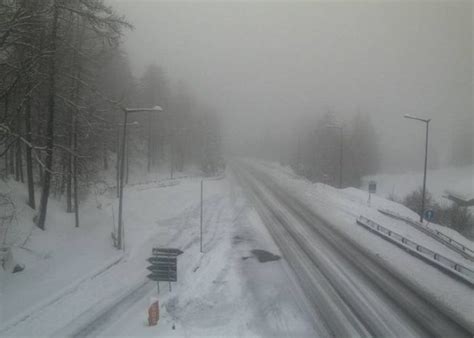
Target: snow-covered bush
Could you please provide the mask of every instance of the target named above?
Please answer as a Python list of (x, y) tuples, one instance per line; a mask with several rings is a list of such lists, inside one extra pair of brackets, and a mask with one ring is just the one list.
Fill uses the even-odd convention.
[[(474, 218), (473, 216), (467, 207), (460, 206), (455, 203), (445, 206), (439, 204), (434, 201), (431, 194), (426, 190), (425, 197), (425, 210), (430, 209), (434, 211), (434, 217), (433, 222), (442, 225), (449, 227), (465, 235), (470, 237), (472, 233), (472, 229), (474, 228)], [(420, 215), (421, 213), (422, 189), (421, 187), (406, 196), (402, 201), (403, 204)]]

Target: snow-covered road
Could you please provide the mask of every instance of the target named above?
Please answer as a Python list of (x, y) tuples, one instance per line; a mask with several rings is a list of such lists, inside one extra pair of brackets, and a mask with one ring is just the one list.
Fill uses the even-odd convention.
[[(165, 282), (160, 289), (160, 321), (156, 327), (146, 326), (146, 311), (151, 297), (156, 296), (156, 286), (153, 282), (138, 283), (99, 311), (91, 314), (86, 313), (53, 334), (60, 336), (233, 336), (287, 336), (312, 337), (325, 330), (320, 325), (319, 317), (306, 299), (286, 260), (280, 260), (264, 263), (259, 262), (250, 252), (255, 249), (263, 249), (278, 255), (281, 253), (233, 176), (220, 181), (205, 182), (203, 254), (199, 252), (198, 222), (199, 216), (199, 204), (170, 222), (176, 225), (177, 232), (165, 245), (183, 248), (184, 254), (178, 258), (178, 282), (173, 285), (173, 289), (170, 293)], [(146, 266), (143, 258), (142, 269)]]
[[(235, 336), (340, 337), (371, 336), (396, 337), (429, 336), (458, 337), (473, 336), (473, 289), (356, 225), (355, 217), (365, 214), (408, 237), (471, 267), (472, 263), (412, 227), (378, 213), (377, 206), (367, 207), (364, 192), (355, 189), (341, 190), (305, 181), (285, 171), (281, 166), (253, 161), (239, 161), (231, 164), (224, 179), (204, 183), (204, 229), (203, 252), (200, 252), (199, 235), (200, 204), (199, 197), (200, 178), (183, 180), (178, 184), (164, 188), (149, 184), (142, 187), (129, 187), (130, 205), (125, 213), (130, 225), (127, 235), (129, 245), (124, 255), (109, 262), (96, 273), (83, 279), (24, 315), (0, 328), (0, 336)], [(170, 293), (163, 284), (160, 295), (160, 322), (152, 328), (145, 321), (150, 298), (156, 296), (156, 285), (146, 279), (146, 260), (155, 246), (180, 248), (184, 252), (178, 259), (178, 279)], [(253, 253), (257, 248), (282, 257), (278, 260), (261, 263)], [(372, 203), (401, 212), (400, 206), (386, 200), (374, 198)]]
[[(407, 280), (381, 263), (377, 256), (358, 246), (346, 235), (322, 221), (320, 217), (297, 198), (281, 187), (273, 178), (254, 167), (238, 164), (233, 167), (241, 183), (250, 194), (259, 213), (285, 257), (297, 275), (306, 295), (311, 301), (323, 321), (325, 330), (319, 333), (323, 335), (348, 336), (435, 336), (454, 337), (472, 335), (472, 324), (452, 313), (451, 309), (430, 298), (421, 290)], [(401, 251), (400, 255), (407, 254)]]

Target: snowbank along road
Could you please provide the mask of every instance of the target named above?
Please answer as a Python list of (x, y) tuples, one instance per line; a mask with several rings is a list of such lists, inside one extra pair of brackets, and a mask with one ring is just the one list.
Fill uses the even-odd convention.
[[(145, 242), (131, 249), (123, 259), (49, 305), (18, 323), (1, 331), (0, 335), (11, 336), (41, 335), (46, 336), (235, 336), (244, 336), (395, 337), (468, 337), (474, 332), (473, 318), (468, 306), (456, 306), (460, 299), (472, 294), (472, 290), (398, 248), (354, 224), (360, 209), (347, 207), (338, 197), (332, 206), (325, 186), (315, 201), (321, 208), (299, 194), (296, 181), (279, 176), (267, 167), (257, 163), (233, 162), (226, 179), (207, 183), (204, 210), (204, 254), (199, 253), (199, 204), (189, 202), (189, 207), (170, 218), (150, 223)], [(145, 279), (145, 260), (155, 245), (179, 247), (184, 251), (179, 264), (179, 279), (172, 292), (160, 295), (161, 312), (159, 325), (149, 328), (144, 321), (149, 298), (156, 293), (155, 285)], [(199, 181), (193, 181), (179, 191), (172, 188), (165, 194), (158, 189), (134, 192), (150, 201), (150, 205), (141, 206), (147, 210), (157, 201), (178, 194), (198, 194)], [(413, 264), (419, 271), (409, 268), (405, 274), (383, 260), (388, 256), (396, 256), (403, 266)], [(252, 254), (264, 252), (272, 259), (280, 255), (282, 259), (261, 264)], [(428, 279), (423, 276), (426, 272), (439, 279), (438, 289), (424, 286)], [(348, 226), (354, 221), (353, 228), (344, 228), (334, 215), (334, 209), (339, 210)], [(364, 236), (364, 245), (355, 236), (357, 230)], [(118, 280), (127, 282), (108, 291)], [(58, 322), (58, 312), (63, 317)]]
[[(355, 243), (350, 238), (322, 220), (303, 202), (286, 191), (270, 176), (250, 165), (238, 162), (233, 164), (233, 169), (241, 184), (249, 194), (262, 219), (297, 276), (306, 295), (311, 301), (323, 324), (322, 336), (422, 336), (467, 337), (472, 336), (473, 330), (472, 323), (453, 314), (451, 310), (428, 296), (407, 279), (398, 275), (379, 262), (377, 257)], [(407, 254), (400, 250), (400, 255)]]

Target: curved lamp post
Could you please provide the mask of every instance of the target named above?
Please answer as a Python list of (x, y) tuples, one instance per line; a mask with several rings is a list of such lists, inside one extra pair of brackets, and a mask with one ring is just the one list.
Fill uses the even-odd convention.
[(123, 207), (123, 198), (124, 176), (124, 164), (125, 152), (126, 144), (125, 146), (126, 139), (127, 123), (129, 114), (140, 112), (162, 112), (163, 110), (160, 106), (156, 106), (152, 108), (121, 108), (124, 113), (124, 119), (123, 128), (122, 143), (120, 165), (120, 178), (119, 182), (120, 186), (119, 193), (119, 200), (118, 223), (117, 249), (124, 249), (124, 230), (122, 213)]
[(424, 119), (412, 116), (411, 116), (407, 114), (403, 116), (406, 118), (416, 120), (423, 122), (426, 124), (426, 134), (425, 149), (424, 170), (423, 184), (422, 193), (422, 200), (421, 207), (420, 222), (423, 222), (424, 213), (425, 205), (426, 180), (427, 172), (427, 163), (428, 143), (428, 139), (429, 123), (432, 119)]

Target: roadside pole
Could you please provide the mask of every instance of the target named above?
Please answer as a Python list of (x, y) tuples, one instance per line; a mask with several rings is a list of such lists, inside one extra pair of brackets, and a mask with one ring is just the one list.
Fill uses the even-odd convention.
[(203, 238), (203, 179), (201, 179), (201, 183), (200, 198), (201, 202), (200, 205), (200, 252), (203, 253), (202, 242)]

